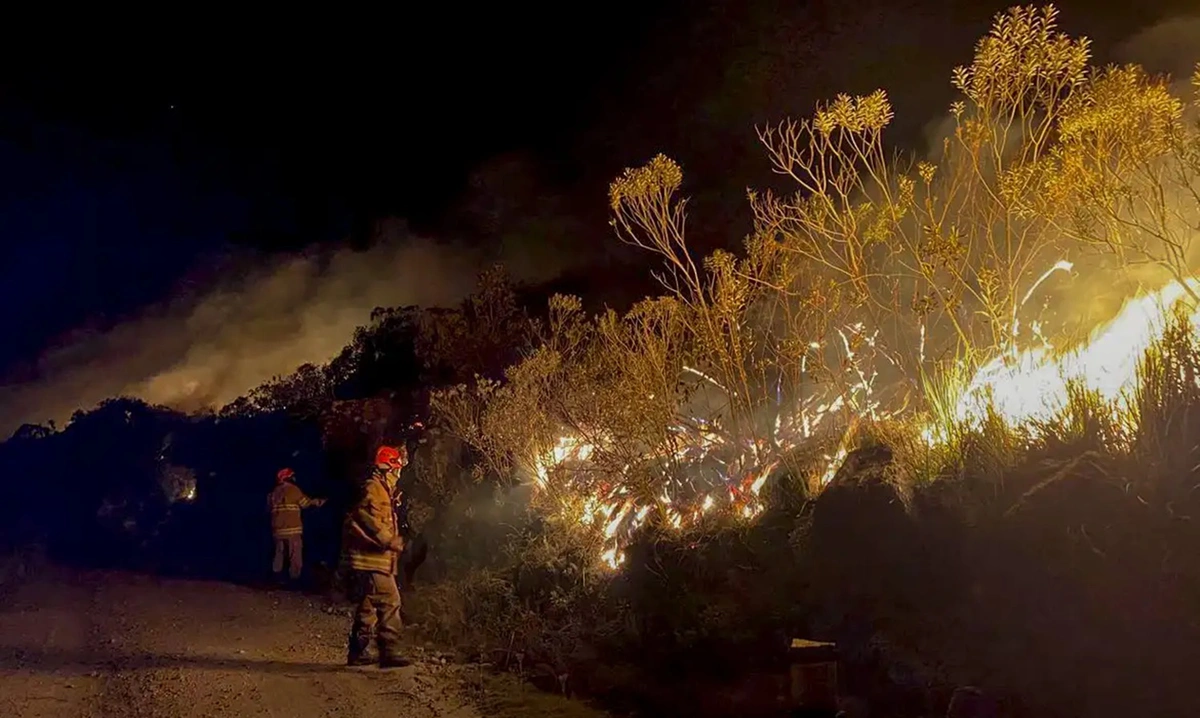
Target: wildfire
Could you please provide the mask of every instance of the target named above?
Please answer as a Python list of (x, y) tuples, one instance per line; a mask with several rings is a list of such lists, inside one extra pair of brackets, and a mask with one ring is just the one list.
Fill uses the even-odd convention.
[[(599, 558), (610, 568), (616, 569), (627, 559), (623, 550), (635, 532), (654, 516), (660, 516), (664, 527), (681, 531), (694, 526), (716, 510), (751, 521), (765, 510), (759, 494), (788, 451), (816, 437), (819, 431), (842, 431), (842, 437), (820, 477), (821, 487), (831, 481), (852, 447), (848, 426), (859, 420), (886, 417), (873, 391), (876, 373), (863, 367), (851, 346), (855, 333), (869, 346), (874, 339), (858, 324), (839, 333), (851, 380), (849, 391), (832, 397), (813, 397), (789, 411), (780, 410), (765, 442), (727, 435), (720, 427), (700, 419), (681, 421), (671, 429), (675, 440), (664, 456), (646, 456), (647, 460), (674, 467), (661, 494), (652, 499), (636, 498), (625, 488), (602, 484), (599, 489), (577, 482), (575, 470), (603, 446), (567, 434), (535, 465), (534, 482), (539, 490), (548, 491), (553, 483), (588, 494), (575, 517), (581, 525), (599, 527), (604, 546)], [(1025, 427), (1057, 417), (1068, 405), (1068, 388), (1074, 381), (1120, 411), (1126, 408), (1136, 386), (1138, 365), (1148, 349), (1163, 336), (1171, 308), (1189, 296), (1200, 294), (1200, 281), (1175, 282), (1126, 302), (1116, 317), (1096, 329), (1077, 347), (1061, 350), (1047, 342), (1035, 321), (1028, 326), (1036, 345), (1019, 351), (1015, 346), (1020, 323), (1014, 316), (1011, 329), (1013, 345), (979, 368), (959, 390), (950, 419), (961, 426), (978, 428), (991, 410), (1013, 427)], [(921, 432), (932, 446), (944, 442), (943, 428), (929, 423)], [(1033, 284), (1024, 301), (1054, 272), (1072, 269), (1064, 260), (1054, 265)], [(720, 388), (719, 382), (689, 366), (685, 370)], [(1193, 328), (1200, 336), (1200, 308), (1190, 314)]]
[[(606, 448), (604, 436), (589, 440), (567, 433), (533, 463), (532, 482), (539, 492), (583, 495), (581, 503), (563, 502), (577, 507), (566, 513), (568, 519), (598, 530), (604, 547), (599, 557), (605, 565), (615, 569), (625, 561), (624, 546), (649, 519), (659, 516), (663, 526), (678, 531), (687, 530), (717, 511), (752, 521), (766, 509), (759, 495), (780, 464), (783, 455), (823, 432), (836, 431), (839, 416), (879, 416), (872, 389), (877, 374), (861, 366), (861, 357), (851, 348), (856, 340), (871, 348), (875, 339), (859, 323), (837, 333), (849, 373), (844, 394), (814, 394), (792, 408), (780, 406), (764, 440), (731, 435), (716, 423), (702, 418), (686, 418), (669, 427), (672, 438), (658, 455), (650, 451), (642, 460), (661, 469), (666, 485), (653, 500), (634, 496), (624, 487), (610, 483), (590, 484), (584, 467)], [(684, 371), (728, 394), (720, 382), (695, 368), (685, 366)], [(831, 461), (830, 477), (848, 450), (844, 440)], [(822, 349), (818, 343), (809, 348)]]
[[(955, 410), (955, 418), (964, 426), (978, 426), (986, 415), (989, 405), (1012, 426), (1025, 426), (1032, 422), (1049, 420), (1060, 414), (1067, 405), (1069, 383), (1074, 382), (1095, 393), (1116, 410), (1127, 409), (1131, 391), (1136, 387), (1138, 364), (1149, 348), (1163, 337), (1171, 307), (1200, 288), (1200, 283), (1190, 279), (1187, 286), (1176, 281), (1155, 292), (1129, 300), (1114, 319), (1094, 330), (1088, 340), (1077, 348), (1058, 354), (1047, 344), (1013, 355), (1002, 355), (981, 367), (963, 392)], [(1191, 325), (1200, 332), (1200, 309), (1191, 313)]]

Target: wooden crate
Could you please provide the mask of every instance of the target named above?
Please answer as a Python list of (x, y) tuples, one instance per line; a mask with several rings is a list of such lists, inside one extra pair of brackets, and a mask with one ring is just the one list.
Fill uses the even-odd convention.
[(839, 701), (838, 676), (838, 663), (835, 644), (818, 642), (805, 639), (793, 639), (788, 652), (790, 672), (791, 708), (808, 711), (836, 711)]

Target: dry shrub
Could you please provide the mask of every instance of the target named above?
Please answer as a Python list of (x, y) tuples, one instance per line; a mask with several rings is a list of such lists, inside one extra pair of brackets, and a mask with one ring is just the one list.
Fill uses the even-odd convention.
[[(512, 669), (555, 690), (566, 690), (577, 667), (594, 661), (594, 645), (614, 630), (615, 619), (608, 596), (609, 576), (600, 573), (595, 561), (595, 544), (582, 539), (580, 532), (557, 529), (530, 510), (514, 511), (501, 523), (495, 515), (466, 518), (452, 505), (450, 509), (460, 520), (443, 523), (433, 540), (450, 552), (459, 551), (458, 559), (448, 561), (448, 577), (412, 593), (411, 612), (431, 637), (506, 669)], [(453, 542), (453, 535), (488, 538), (467, 545)]]

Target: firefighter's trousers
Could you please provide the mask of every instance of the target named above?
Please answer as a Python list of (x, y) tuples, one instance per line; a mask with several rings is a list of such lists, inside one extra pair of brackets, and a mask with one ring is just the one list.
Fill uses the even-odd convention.
[(387, 573), (355, 570), (350, 577), (350, 599), (357, 604), (350, 635), (349, 653), (352, 658), (367, 653), (373, 641), (378, 641), (381, 657), (398, 656), (399, 652), (402, 624), (400, 616), (401, 599), (395, 577)]
[(272, 570), (277, 575), (282, 574), (286, 562), (289, 578), (293, 580), (299, 579), (302, 571), (302, 535), (297, 535), (275, 536), (275, 550)]

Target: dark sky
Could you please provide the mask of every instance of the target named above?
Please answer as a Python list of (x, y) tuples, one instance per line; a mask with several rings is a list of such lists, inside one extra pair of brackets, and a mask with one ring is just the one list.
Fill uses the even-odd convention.
[(511, 149), (547, 147), (579, 126), (578, 116), (604, 86), (619, 86), (625, 66), (611, 46), (641, 44), (639, 34), (654, 16), (628, 21), (636, 3), (621, 0), (579, 11), (513, 11), (507, 2), (465, 12), (453, 4), (384, 16), (297, 18), (246, 27), (228, 17), (208, 17), (192, 25), (146, 30), (110, 19), (76, 37), (57, 38), (68, 54), (47, 53), (4, 68), (0, 91), (0, 236), (4, 244), (4, 305), (39, 295), (38, 311), (8, 317), (6, 358), (34, 351), (51, 336), (82, 321), (129, 313), (160, 296), (205, 253), (232, 241), (272, 250), (293, 250), (315, 241), (340, 241), (374, 215), (396, 214), (433, 229), (462, 189), (470, 168), (488, 156)]
[[(535, 257), (581, 257), (626, 260), (605, 223), (605, 186), (618, 171), (663, 150), (683, 163), (698, 246), (736, 245), (745, 229), (744, 187), (771, 182), (768, 164), (754, 142), (754, 124), (809, 113), (814, 102), (837, 93), (888, 89), (897, 108), (894, 139), (918, 151), (929, 124), (945, 114), (952, 65), (969, 61), (972, 44), (1007, 3), (960, 0), (871, 0), (855, 3), (776, 0), (582, 0), (576, 3), (421, 4), (384, 13), (248, 14), (80, 19), (76, 30), (9, 27), (6, 40), (38, 48), (0, 66), (0, 290), (1, 374), (10, 392), (25, 391), (20, 382), (53, 383), (58, 373), (155, 342), (145, 330), (105, 334), (149, 314), (177, 323), (195, 319), (180, 292), (202, 297), (233, 282), (258, 282), (300, 251), (370, 251), (415, 235), (477, 247), (516, 246)], [(1194, 0), (1107, 4), (1077, 0), (1061, 4), (1063, 29), (1093, 37), (1101, 54), (1147, 25), (1196, 8)], [(389, 293), (349, 295), (326, 332), (346, 331)], [(629, 267), (595, 260), (597, 282), (621, 285)], [(384, 217), (403, 218), (402, 231), (371, 232)], [(173, 351), (196, 363), (196, 347), (176, 341)], [(445, 254), (437, 271), (453, 275), (457, 260)], [(20, 414), (41, 411), (38, 399), (24, 397)], [(326, 283), (303, 294), (327, 296)]]

